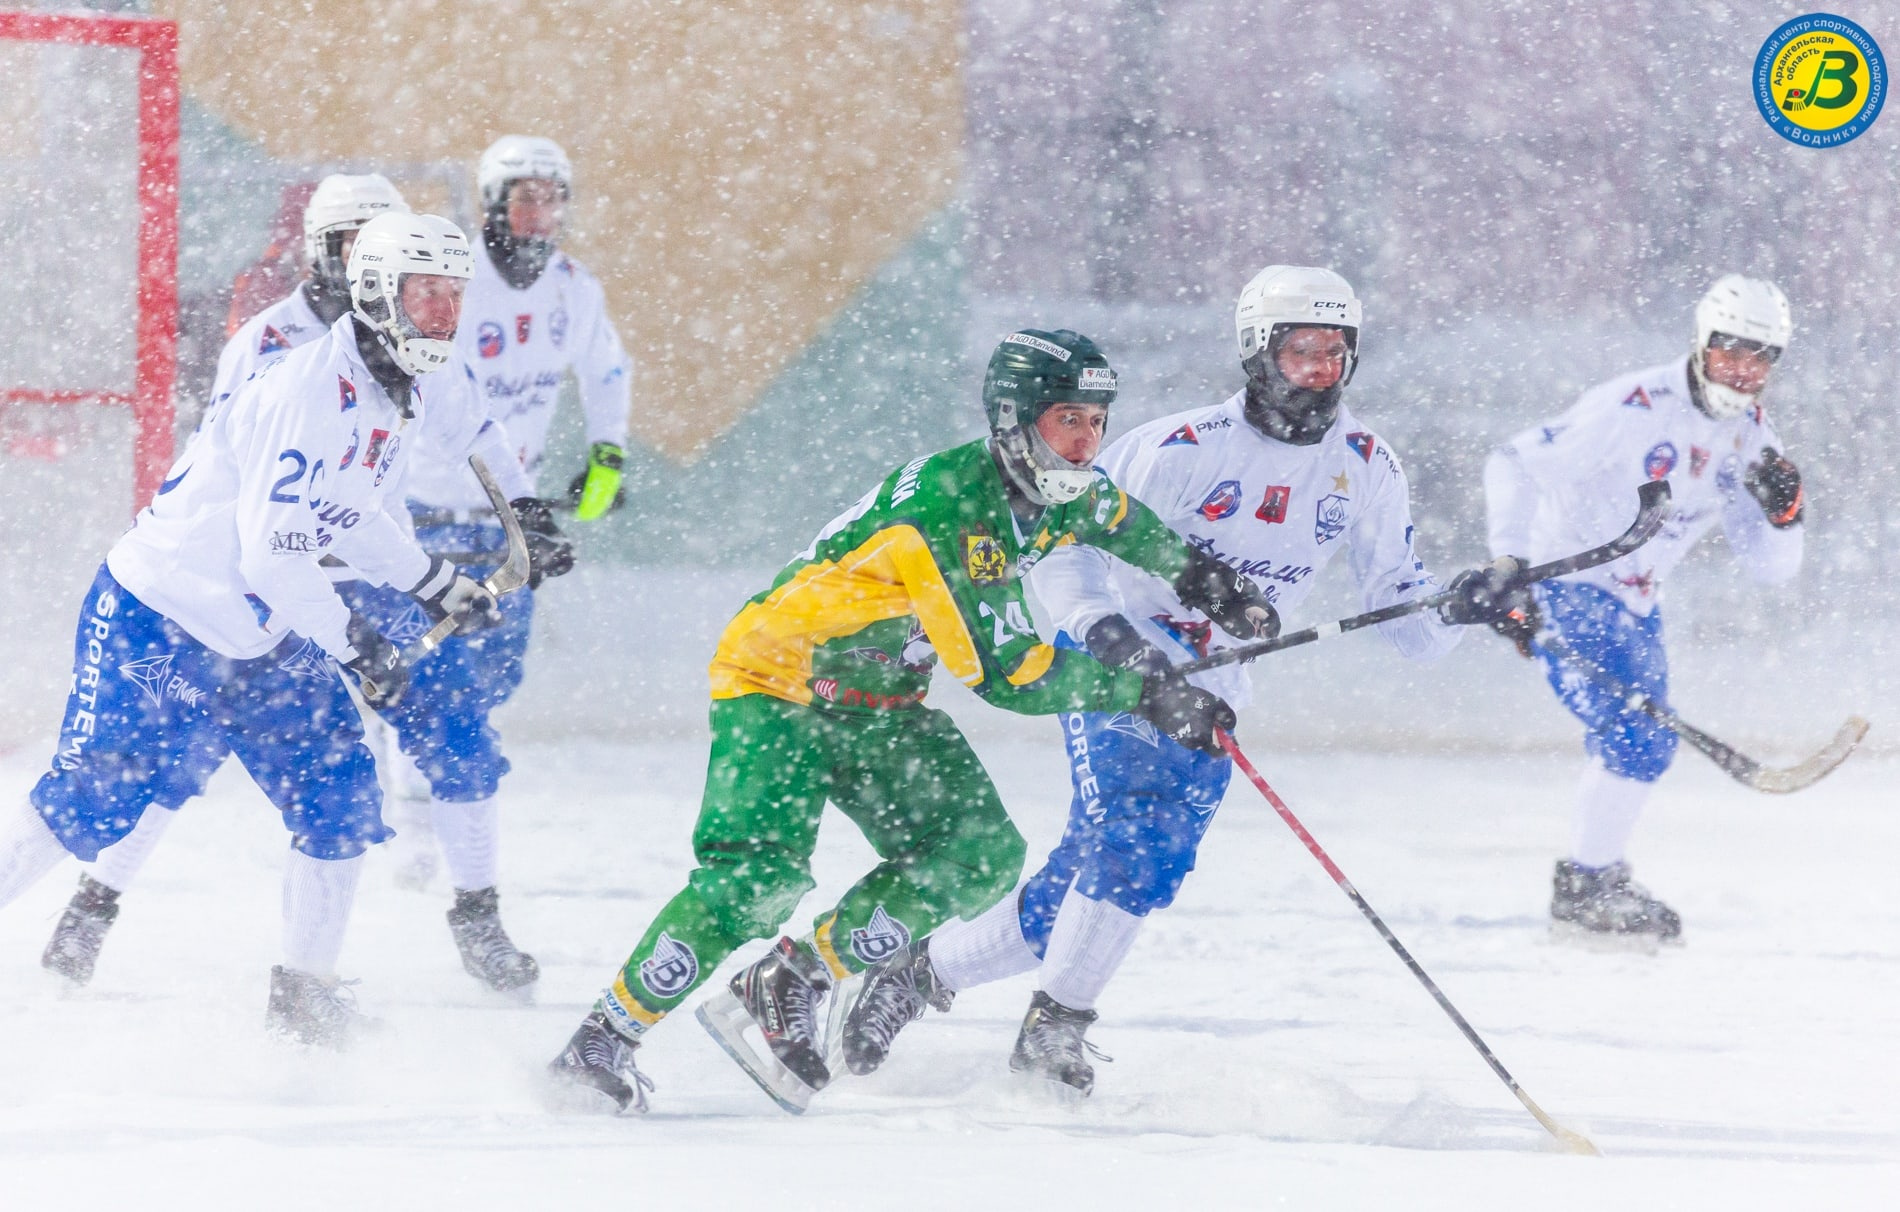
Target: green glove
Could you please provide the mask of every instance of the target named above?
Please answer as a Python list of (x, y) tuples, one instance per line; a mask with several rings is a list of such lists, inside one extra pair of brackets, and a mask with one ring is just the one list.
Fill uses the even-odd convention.
[(594, 521), (624, 504), (625, 495), (622, 487), (624, 452), (620, 446), (605, 442), (596, 442), (590, 447), (587, 468), (570, 483), (567, 493), (568, 504), (574, 508), (576, 521)]

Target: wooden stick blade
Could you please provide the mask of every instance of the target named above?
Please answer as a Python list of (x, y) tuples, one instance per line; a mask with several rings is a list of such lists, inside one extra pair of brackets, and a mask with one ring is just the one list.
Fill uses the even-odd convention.
[(1811, 786), (1843, 763), (1864, 737), (1870, 726), (1868, 720), (1855, 716), (1848, 719), (1824, 747), (1806, 760), (1787, 768), (1759, 768), (1746, 782), (1756, 790), (1773, 794), (1787, 794)]

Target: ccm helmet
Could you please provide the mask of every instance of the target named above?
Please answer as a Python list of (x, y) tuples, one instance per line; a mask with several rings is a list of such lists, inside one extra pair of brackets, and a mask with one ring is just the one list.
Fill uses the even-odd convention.
[(374, 333), (401, 370), (415, 376), (446, 367), (453, 353), (453, 340), (426, 336), (405, 313), (401, 299), (402, 280), (409, 275), (436, 275), (466, 280), (472, 276), (472, 259), (468, 239), (452, 221), (434, 215), (386, 214), (370, 221), (358, 233), (348, 265), (348, 278), (354, 311)]
[(1005, 337), (989, 359), (983, 387), (983, 400), (999, 465), (1012, 484), (1033, 502), (1046, 505), (1067, 503), (1085, 494), (1096, 475), (1090, 463), (1071, 463), (1050, 447), (1036, 428), (1036, 422), (1051, 405), (1070, 403), (1111, 405), (1117, 394), (1117, 378), (1100, 349), (1088, 338), (1070, 330), (1043, 331), (1024, 328)]
[[(1239, 355), (1248, 377), (1245, 410), (1246, 419), (1267, 436), (1296, 445), (1312, 445), (1320, 441), (1336, 419), (1340, 396), (1355, 371), (1362, 306), (1343, 277), (1326, 268), (1276, 265), (1263, 268), (1240, 292), (1235, 317)], [(1314, 389), (1293, 386), (1279, 369), (1277, 358), (1283, 340), (1294, 328), (1319, 327), (1341, 331), (1348, 345), (1342, 376), (1328, 388)]]
[(1715, 281), (1695, 308), (1695, 342), (1689, 364), (1706, 411), (1718, 420), (1739, 416), (1753, 406), (1757, 398), (1708, 379), (1704, 358), (1712, 343), (1722, 346), (1762, 351), (1771, 364), (1778, 359), (1792, 334), (1791, 308), (1783, 292), (1772, 282), (1731, 273)]
[(333, 173), (318, 184), (304, 211), (304, 237), (306, 257), (317, 283), (345, 295), (348, 291), (346, 258), (341, 253), (342, 236), (357, 230), (377, 216), (386, 213), (408, 213), (410, 208), (396, 187), (381, 174), (350, 175)]

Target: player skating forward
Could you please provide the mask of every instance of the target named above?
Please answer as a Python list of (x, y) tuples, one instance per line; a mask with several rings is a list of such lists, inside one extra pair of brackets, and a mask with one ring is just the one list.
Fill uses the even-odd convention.
[(371, 758), (338, 666), (351, 670), (371, 704), (395, 702), (408, 678), (401, 651), (341, 601), (318, 560), (333, 552), (366, 578), (403, 587), (430, 615), (473, 627), (496, 618), (494, 597), (451, 564), (422, 551), (385, 510), (385, 497), (400, 491), (407, 448), (424, 445), (505, 458), (505, 442), (456, 371), (432, 375), (448, 364), (471, 250), (454, 224), (431, 215), (385, 215), (360, 230), (350, 263), (353, 308), (319, 339), (277, 360), (212, 408), (134, 527), (113, 546), (81, 606), (72, 690), (52, 766), (0, 830), (0, 904), (5, 904), (69, 853), (88, 861), (125, 834), (149, 805), (176, 806), (196, 794), (227, 756), (235, 754), (282, 815), (293, 839), (285, 874), (283, 964), (273, 969), (267, 1022), (275, 1032), (306, 1042), (339, 1045), (357, 1017), (335, 974), (363, 851), (387, 837)]
[[(1258, 581), (1282, 613), (1306, 597), (1327, 562), (1344, 551), (1368, 611), (1430, 595), (1441, 588), (1414, 554), (1406, 477), (1389, 447), (1340, 405), (1355, 365), (1362, 306), (1342, 277), (1323, 268), (1269, 266), (1241, 291), (1235, 319), (1247, 386), (1222, 404), (1153, 421), (1119, 438), (1098, 461), (1103, 471), (1206, 554)], [(958, 990), (1036, 968), (1040, 975), (1009, 1066), (1086, 1095), (1094, 1083), (1084, 1038), (1099, 996), (1131, 947), (1146, 915), (1171, 903), (1225, 792), (1232, 768), (1227, 756), (1183, 747), (1124, 709), (1063, 715), (1074, 790), (1069, 822), (1059, 846), (1019, 891), (973, 920), (950, 922), (868, 973), (852, 1004), (843, 1031), (844, 1056), (853, 1073), (868, 1073), (882, 1062), (896, 1033), (930, 1004), (946, 1010)], [(1068, 644), (1077, 642), (1106, 664), (1145, 672), (1163, 671), (1229, 645), (1193, 603), (1167, 584), (1096, 549), (1066, 548), (1039, 563), (1031, 581)], [(1458, 643), (1458, 624), (1486, 620), (1509, 607), (1484, 604), (1485, 576), (1476, 569), (1453, 582), (1474, 592), (1436, 616), (1416, 613), (1379, 626), (1394, 648), (1413, 659), (1436, 660)], [(1193, 674), (1191, 680), (1240, 708), (1252, 699), (1248, 674), (1237, 664)]]
[[(328, 176), (317, 186), (304, 217), (309, 280), (242, 326), (222, 352), (211, 398), (214, 409), (266, 364), (323, 335), (351, 305), (346, 266), (358, 229), (380, 214), (409, 212), (402, 195), (383, 176)], [(77, 984), (89, 983), (106, 934), (119, 913), (119, 902), (174, 819), (180, 804), (154, 803), (129, 834), (103, 852), (84, 874), (42, 957), (43, 965)], [(455, 755), (488, 748), (489, 736), (463, 739), (456, 729), (474, 730), (486, 724), (461, 705), (463, 690), (423, 666), (403, 700), (384, 708), (394, 730), (374, 716), (365, 721), (366, 729), (392, 737), (379, 761), (386, 788), (392, 768), (407, 769), (394, 740), (427, 756), (430, 769), (441, 775), (440, 797), (451, 802), (476, 794)], [(490, 986), (507, 990), (531, 982), (536, 972), (533, 959), (517, 950), (500, 923), (490, 847), (485, 882), (459, 893), (448, 922), (466, 968)], [(426, 626), (408, 596), (367, 586), (347, 566), (330, 568), (347, 602), (396, 644), (412, 641)], [(486, 460), (519, 510), (531, 511), (539, 504), (499, 426), (486, 437)], [(476, 416), (487, 409), (457, 348), (453, 364), (438, 375), (438, 398), (453, 391), (455, 407)], [(565, 572), (572, 562), (565, 541), (547, 529), (531, 545), (535, 578)], [(470, 641), (452, 638), (444, 644), (450, 654), (459, 653)]]
[[(561, 386), (573, 374), (590, 443), (588, 463), (567, 490), (577, 521), (594, 521), (618, 503), (633, 370), (607, 314), (603, 290), (587, 269), (558, 247), (573, 186), (569, 160), (559, 145), (545, 138), (509, 135), (484, 151), (476, 169), (484, 223), (456, 346), (475, 372), (493, 418), (505, 425), (531, 481), (538, 477)], [(418, 677), (418, 690), (440, 706), (436, 741), (421, 762), (422, 787), (402, 755), (386, 749), (386, 780), (398, 788), (392, 815), (400, 881), (419, 888), (431, 882), (438, 840), (459, 902), (451, 919), (493, 920), (499, 830), (498, 783), (509, 767), (488, 716), (519, 688), (534, 609), (532, 591), (504, 598), (502, 626), (479, 636), (453, 639)], [(431, 553), (471, 553), (477, 569), (500, 564), (506, 538), (485, 494), (464, 463), (422, 452), (407, 488), (418, 540)], [(458, 929), (471, 970), (501, 988), (533, 981), (538, 969), (501, 934)], [(539, 500), (516, 507), (532, 543), (556, 536), (551, 501)], [(384, 608), (400, 610), (405, 604), (390, 597)]]
[(712, 664), (711, 759), (693, 846), (700, 865), (655, 921), (551, 1069), (559, 1088), (623, 1110), (645, 1110), (644, 1080), (632, 1063), (640, 1039), (740, 945), (773, 932), (812, 886), (808, 865), (827, 798), (859, 826), (883, 860), (797, 941), (786, 937), (706, 1003), (699, 1015), (726, 1048), (780, 1104), (796, 1111), (830, 1079), (816, 1040), (816, 1008), (833, 983), (893, 953), (950, 916), (987, 907), (1016, 882), (1025, 850), (984, 769), (948, 717), (922, 705), (935, 659), (992, 704), (1032, 715), (1082, 709), (1125, 712), (1178, 743), (1205, 748), (1233, 716), (1221, 699), (1167, 672), (1114, 668), (1040, 642), (1026, 612), (1018, 575), (1036, 560), (1071, 542), (1100, 546), (1160, 578), (1234, 634), (1255, 636), (1278, 628), (1270, 604), (1251, 582), (1185, 544), (1143, 506), (1091, 468), (1115, 391), (1115, 376), (1094, 343), (1076, 333), (1026, 330), (1006, 337), (990, 359), (983, 392), (992, 436), (905, 464), (839, 517), (726, 627)]
[(1586, 726), (1587, 759), (1576, 794), (1570, 855), (1556, 864), (1551, 905), (1555, 934), (1652, 942), (1680, 938), (1680, 915), (1631, 880), (1626, 846), (1654, 783), (1670, 765), (1677, 747), (1676, 734), (1582, 673), (1590, 665), (1663, 705), (1669, 685), (1660, 606), (1661, 581), (1707, 531), (1720, 522), (1731, 549), (1755, 581), (1769, 585), (1793, 577), (1803, 556), (1803, 485), (1758, 399), (1793, 329), (1783, 292), (1770, 282), (1731, 274), (1716, 281), (1695, 308), (1695, 342), (1689, 355), (1590, 387), (1561, 417), (1521, 433), (1490, 456), (1485, 473), (1491, 550), (1523, 551), (1537, 561), (1601, 541), (1625, 525), (1630, 484), (1667, 478), (1674, 514), (1657, 537), (1621, 560), (1536, 587), (1537, 614), (1501, 629), (1541, 662), (1560, 699)]

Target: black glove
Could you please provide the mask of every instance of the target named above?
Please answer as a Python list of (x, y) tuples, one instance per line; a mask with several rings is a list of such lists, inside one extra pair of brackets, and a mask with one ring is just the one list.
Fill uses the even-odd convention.
[(1497, 624), (1504, 621), (1515, 611), (1522, 611), (1530, 593), (1516, 580), (1526, 565), (1515, 557), (1505, 556), (1487, 565), (1462, 571), (1451, 583), (1447, 591), (1452, 597), (1437, 608), (1441, 620), (1449, 625)]
[(1532, 642), (1543, 626), (1543, 615), (1537, 599), (1529, 590), (1518, 590), (1514, 596), (1515, 605), (1509, 615), (1490, 624), (1493, 630), (1514, 644), (1519, 655), (1527, 659), (1534, 658)]
[(1277, 612), (1263, 590), (1248, 577), (1199, 550), (1190, 548), (1188, 565), (1174, 580), (1173, 589), (1183, 605), (1204, 613), (1230, 635), (1243, 640), (1275, 638), (1279, 633), (1280, 623)]
[(1760, 504), (1770, 524), (1777, 528), (1787, 528), (1802, 521), (1805, 508), (1805, 496), (1800, 473), (1793, 463), (1771, 447), (1762, 447), (1760, 461), (1748, 465), (1743, 480), (1743, 486)]
[(1164, 654), (1141, 636), (1127, 619), (1120, 615), (1110, 615), (1100, 620), (1090, 628), (1084, 640), (1087, 652), (1104, 665), (1132, 670), (1148, 677), (1167, 673), (1171, 667)]
[(574, 568), (574, 556), (571, 542), (560, 533), (552, 517), (553, 502), (545, 499), (526, 497), (509, 502), (522, 528), (529, 552), (529, 588), (537, 588), (545, 578), (563, 576)]
[(350, 617), (347, 632), (348, 640), (356, 655), (343, 663), (345, 667), (357, 675), (359, 693), (372, 709), (383, 710), (399, 703), (409, 684), (409, 671), (400, 649), (385, 638), (362, 616), (353, 612)]
[(456, 633), (466, 633), (492, 627), (502, 621), (496, 597), (482, 584), (459, 572), (454, 564), (440, 556), (435, 556), (424, 579), (408, 591), (434, 622), (450, 617), (456, 620)]
[(1183, 746), (1211, 754), (1222, 752), (1215, 735), (1218, 730), (1231, 731), (1237, 721), (1234, 711), (1219, 696), (1195, 686), (1179, 675), (1170, 672), (1144, 678), (1141, 696), (1132, 713), (1154, 724), (1163, 735)]
[(625, 494), (622, 479), (624, 463), (624, 450), (619, 446), (605, 442), (595, 442), (590, 446), (587, 467), (571, 481), (566, 494), (566, 504), (575, 511), (577, 521), (591, 521), (625, 505)]

